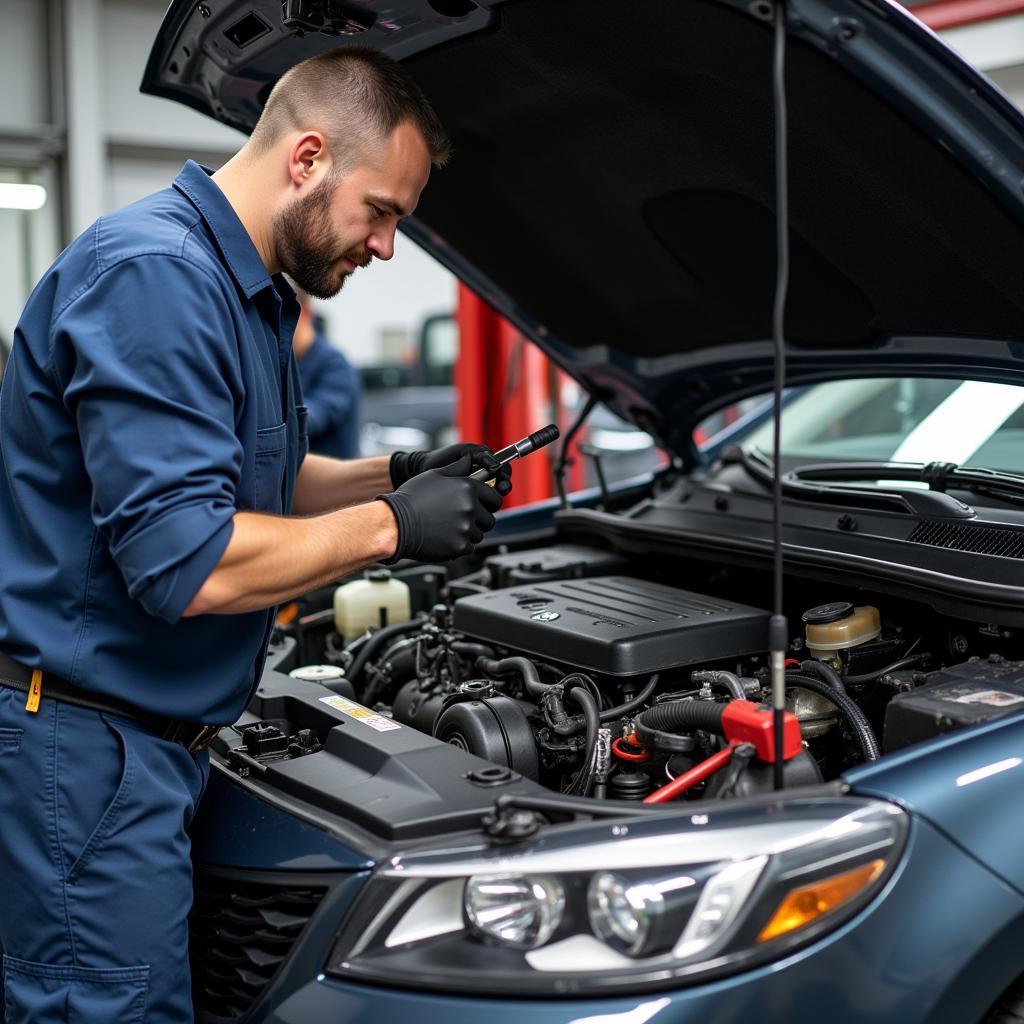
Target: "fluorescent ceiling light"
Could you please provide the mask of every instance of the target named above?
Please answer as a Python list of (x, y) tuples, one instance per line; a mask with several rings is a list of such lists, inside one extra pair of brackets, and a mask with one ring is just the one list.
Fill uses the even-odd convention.
[(0, 182), (0, 208), (24, 210), (37, 210), (45, 204), (47, 197), (46, 189), (42, 186), (33, 184), (10, 183)]

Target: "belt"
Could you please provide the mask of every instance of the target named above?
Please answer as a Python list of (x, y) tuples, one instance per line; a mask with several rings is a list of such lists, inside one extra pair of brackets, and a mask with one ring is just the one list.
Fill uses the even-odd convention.
[(221, 727), (165, 718), (150, 714), (118, 698), (88, 691), (50, 673), (40, 673), (39, 679), (34, 680), (35, 670), (23, 665), (0, 652), (0, 684), (31, 695), (34, 682), (41, 683), (41, 695), (78, 706), (127, 718), (166, 740), (182, 743), (194, 755), (209, 745), (219, 732)]

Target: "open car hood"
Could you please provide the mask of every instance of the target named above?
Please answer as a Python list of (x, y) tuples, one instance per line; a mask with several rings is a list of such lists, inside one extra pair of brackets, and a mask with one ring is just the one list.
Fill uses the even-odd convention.
[[(409, 64), (454, 138), (451, 166), (434, 174), (406, 231), (508, 317), (588, 389), (685, 459), (692, 457), (691, 427), (704, 415), (734, 399), (771, 389), (770, 323), (775, 259), (770, 7), (762, 0), (645, 0), (644, 4), (573, 0), (173, 0), (144, 72), (143, 91), (176, 100), (248, 132), (274, 81), (298, 60), (346, 42), (377, 46)], [(938, 374), (1018, 381), (1024, 372), (1024, 149), (1024, 116), (996, 89), (904, 10), (883, 0), (788, 0), (788, 85), (792, 270), (787, 317), (789, 384), (846, 376)]]

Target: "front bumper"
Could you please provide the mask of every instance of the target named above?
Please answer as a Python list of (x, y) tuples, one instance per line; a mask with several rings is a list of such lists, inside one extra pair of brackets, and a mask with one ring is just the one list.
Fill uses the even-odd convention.
[(828, 1022), (832, 1024), (970, 1024), (981, 1019), (991, 1004), (1023, 969), (1018, 950), (1024, 947), (1024, 898), (919, 818), (913, 824), (904, 860), (880, 897), (837, 931), (782, 960), (712, 983), (623, 998), (557, 1000), (467, 999), (441, 994), (351, 984), (321, 974), (333, 922), (326, 921), (323, 906), (282, 974), (269, 987), (245, 1021), (255, 1024), (337, 1024), (347, 1022), (414, 1021), (418, 1024), (520, 1024), (526, 1018), (533, 1024), (701, 1024), (749, 1024), (753, 1020)]

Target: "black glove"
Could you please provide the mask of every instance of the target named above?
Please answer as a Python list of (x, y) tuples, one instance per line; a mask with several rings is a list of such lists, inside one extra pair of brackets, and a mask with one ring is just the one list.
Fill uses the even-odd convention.
[(397, 489), (409, 480), (426, 471), (447, 467), (467, 455), (472, 456), (473, 464), (469, 472), (481, 468), (494, 470), (495, 488), (503, 497), (511, 491), (511, 465), (501, 466), (486, 446), (474, 443), (459, 443), (431, 451), (395, 452), (391, 457), (389, 468), (392, 486)]
[(391, 563), (407, 557), (423, 562), (445, 562), (469, 552), (495, 524), (494, 514), (502, 505), (502, 495), (484, 482), (469, 479), (468, 475), (473, 469), (473, 459), (468, 453), (441, 469), (427, 470), (406, 481), (395, 492), (376, 496), (391, 507), (398, 524), (399, 542)]

